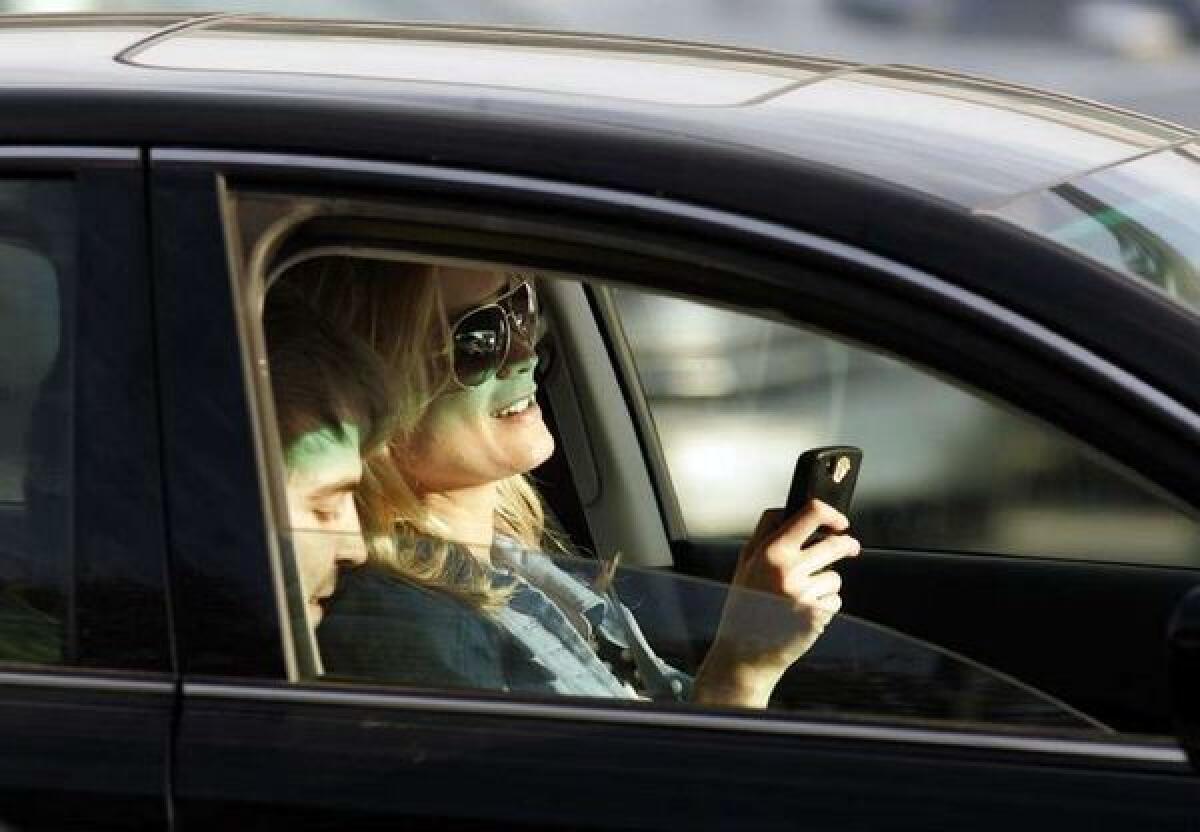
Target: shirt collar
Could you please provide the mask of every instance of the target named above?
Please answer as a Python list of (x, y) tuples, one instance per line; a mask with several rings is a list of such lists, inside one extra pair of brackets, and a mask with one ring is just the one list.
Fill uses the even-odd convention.
[(497, 536), (491, 551), (492, 567), (517, 575), (553, 599), (578, 628), (582, 623), (590, 638), (590, 630), (598, 630), (609, 640), (621, 647), (629, 646), (622, 627), (614, 619), (614, 612), (608, 599), (593, 590), (582, 577), (574, 575), (560, 567), (549, 555), (528, 549), (505, 537)]

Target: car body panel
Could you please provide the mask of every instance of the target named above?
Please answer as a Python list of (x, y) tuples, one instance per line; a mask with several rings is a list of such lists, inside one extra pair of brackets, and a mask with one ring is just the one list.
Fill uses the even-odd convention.
[(257, 467), (251, 405), (239, 345), (241, 321), (236, 313), (217, 195), (212, 177), (166, 176), (158, 175), (152, 201), (158, 225), (154, 248), (157, 289), (155, 297), (159, 337), (159, 381), (162, 386), (163, 448), (167, 505), (172, 517), (172, 560), (176, 642), (181, 672), (188, 675), (237, 676), (276, 678), (286, 675), (287, 652), (282, 642), (280, 614), (274, 608), (276, 589), (265, 525), (265, 487)]
[[(967, 206), (1066, 178), (1187, 137), (1190, 131), (1094, 104), (1005, 84), (901, 67), (873, 68), (745, 50), (672, 44), (660, 41), (561, 35), (501, 29), (277, 20), (218, 15), (157, 33), (128, 26), (46, 29), (0, 25), (20, 49), (5, 49), (0, 66), (18, 87), (24, 71), (52, 79), (59, 88), (119, 85), (131, 95), (170, 88), (183, 98), (218, 89), (270, 99), (300, 92), (314, 98), (335, 91), (361, 106), (396, 107), (405, 99), (439, 101), (444, 108), (472, 109), (486, 95), (495, 118), (506, 109), (563, 123), (582, 120), (637, 133), (687, 134), (695, 141), (739, 147), (742, 153), (763, 153), (813, 161), (859, 176), (867, 176)], [(66, 36), (84, 38), (70, 63), (47, 62), (41, 39)], [(912, 178), (913, 169), (951, 159), (954, 178)], [(970, 147), (1003, 131), (1008, 144), (985, 143), (988, 152), (971, 154)]]
[[(465, 44), (461, 41), (421, 36), (420, 30), (407, 30), (417, 36), (399, 43), (401, 31), (377, 26), (373, 37), (347, 27), (290, 27), (216, 23), (157, 41), (125, 59), (144, 68), (338, 78), (350, 81), (385, 81), (391, 84), (450, 85), (464, 89), (508, 90), (534, 97), (572, 96), (585, 99), (615, 99), (683, 110), (743, 108), (848, 65), (839, 63), (795, 60), (791, 66), (763, 66), (727, 61), (686, 59), (676, 55), (620, 51), (575, 43), (564, 37), (560, 47), (542, 41), (523, 47), (520, 37), (508, 37), (505, 42)], [(313, 50), (314, 38), (321, 39), (322, 49)], [(334, 39), (321, 38), (336, 31)]]
[(6, 829), (27, 830), (111, 829), (118, 830), (166, 829), (169, 810), (168, 784), (169, 744), (176, 689), (169, 680), (118, 678), (101, 674), (21, 673), (7, 669), (0, 673), (0, 772), (0, 821)]
[[(1010, 829), (1017, 823), (1035, 828), (1051, 816), (1058, 826), (1117, 830), (1144, 823), (1163, 829), (1187, 829), (1200, 802), (1177, 751), (1115, 749), (1099, 744), (1048, 743), (1035, 749), (1016, 741), (983, 751), (970, 736), (882, 730), (870, 725), (780, 724), (730, 713), (704, 717), (614, 708), (597, 703), (514, 703), (450, 695), (435, 697), (371, 691), (295, 690), (198, 684), (189, 689), (190, 717), (183, 727), (177, 812), (189, 823), (205, 824), (228, 816), (310, 830), (347, 822), (373, 829), (400, 822), (407, 828), (545, 829), (587, 825), (602, 829), (754, 828), (869, 829), (955, 828)], [(221, 740), (226, 731), (244, 739), (241, 748)]]
[[(593, 120), (650, 132), (685, 132), (696, 138), (784, 156), (795, 155), (851, 173), (874, 177), (970, 207), (1110, 164), (1187, 136), (1186, 131), (1124, 117), (1118, 112), (1015, 88), (900, 68), (859, 69), (852, 65), (796, 60), (788, 67), (739, 60), (714, 49), (708, 56), (682, 56), (646, 43), (641, 54), (581, 39), (560, 38), (556, 46), (512, 31), (501, 45), (442, 40), (418, 29), (376, 27), (369, 36), (348, 27), (313, 25), (307, 29), (266, 22), (219, 22), (156, 42), (131, 59), (137, 66), (243, 74), (298, 75), (346, 82), (358, 94), (371, 95), (372, 80), (442, 94), (449, 99), (510, 92), (509, 100), (552, 109), (565, 105)], [(321, 36), (335, 37), (320, 50), (311, 46)], [(623, 99), (617, 111), (604, 99)]]

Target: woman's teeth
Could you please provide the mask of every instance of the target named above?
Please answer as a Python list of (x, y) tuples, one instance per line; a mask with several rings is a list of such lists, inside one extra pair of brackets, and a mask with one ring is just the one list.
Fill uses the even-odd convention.
[(497, 417), (504, 417), (518, 414), (524, 411), (534, 403), (534, 396), (529, 396), (515, 402), (496, 414)]

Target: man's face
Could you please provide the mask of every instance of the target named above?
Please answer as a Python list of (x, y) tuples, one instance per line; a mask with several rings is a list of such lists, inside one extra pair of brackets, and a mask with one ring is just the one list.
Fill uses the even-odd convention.
[(340, 433), (330, 428), (306, 434), (289, 447), (286, 456), (287, 472), (286, 495), (302, 590), (310, 625), (315, 628), (324, 617), (323, 605), (336, 589), (339, 563), (357, 565), (366, 561), (366, 551), (353, 494), (362, 477), (358, 430), (354, 425), (343, 425)]

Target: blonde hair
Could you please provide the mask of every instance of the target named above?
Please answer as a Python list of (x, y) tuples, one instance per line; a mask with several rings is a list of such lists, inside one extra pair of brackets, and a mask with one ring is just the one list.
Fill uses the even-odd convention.
[[(344, 256), (323, 256), (305, 261), (289, 269), (280, 280), (304, 295), (336, 329), (357, 335), (377, 353), (385, 369), (392, 399), (391, 433), (386, 452), (365, 460), (364, 478), (356, 495), (372, 561), (419, 586), (449, 594), (479, 609), (494, 609), (506, 603), (513, 590), (493, 587), (488, 571), (462, 546), (445, 539), (443, 525), (426, 507), (396, 461), (404, 455), (430, 403), (454, 386), (449, 348), (451, 335), (435, 265)], [(546, 535), (544, 513), (538, 493), (523, 474), (499, 481), (495, 531), (533, 549), (543, 544)]]

